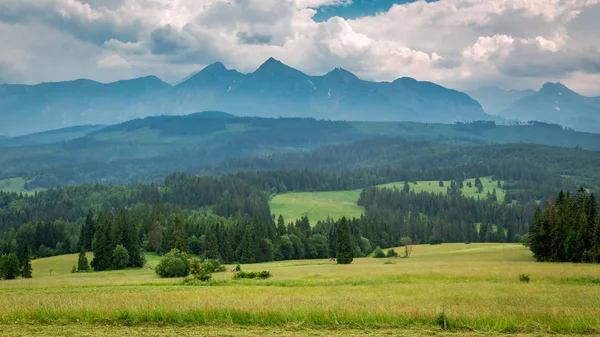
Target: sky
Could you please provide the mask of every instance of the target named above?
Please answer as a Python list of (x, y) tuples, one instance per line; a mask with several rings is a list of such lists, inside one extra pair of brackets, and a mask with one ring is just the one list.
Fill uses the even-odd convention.
[(310, 75), (320, 75), (341, 66), (366, 80), (389, 81), (405, 76), (435, 82), (458, 90), (488, 85), (519, 89), (539, 89), (544, 82), (561, 82), (584, 95), (600, 95), (600, 0), (441, 0), (437, 1), (349, 0), (0, 0), (0, 83), (35, 83), (86, 78), (104, 82), (150, 75), (155, 75), (167, 82), (174, 83), (209, 64), (218, 61), (242, 72), (251, 72), (271, 56)]

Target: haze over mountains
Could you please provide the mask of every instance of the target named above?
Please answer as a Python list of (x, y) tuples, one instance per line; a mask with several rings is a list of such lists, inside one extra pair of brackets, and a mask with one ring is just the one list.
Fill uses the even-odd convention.
[(374, 82), (364, 81), (344, 69), (337, 68), (322, 76), (309, 76), (274, 59), (270, 58), (253, 73), (245, 74), (226, 69), (222, 63), (214, 63), (176, 86), (172, 86), (153, 76), (105, 84), (87, 80), (82, 80), (34, 85), (0, 85), (0, 134), (18, 135), (83, 124), (113, 124), (131, 119), (155, 115), (186, 114), (206, 110), (221, 110), (240, 116), (279, 117), (312, 117), (320, 119), (384, 121), (409, 121), (451, 123), (457, 121), (467, 121), (493, 119), (484, 112), (479, 103), (463, 93), (428, 82), (420, 82), (410, 78), (401, 78), (391, 82)]

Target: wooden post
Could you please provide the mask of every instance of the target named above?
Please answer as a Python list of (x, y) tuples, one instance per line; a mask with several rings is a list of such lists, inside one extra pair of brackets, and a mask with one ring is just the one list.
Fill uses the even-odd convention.
[(443, 329), (446, 329), (447, 328), (446, 315), (446, 309), (444, 305), (443, 310)]

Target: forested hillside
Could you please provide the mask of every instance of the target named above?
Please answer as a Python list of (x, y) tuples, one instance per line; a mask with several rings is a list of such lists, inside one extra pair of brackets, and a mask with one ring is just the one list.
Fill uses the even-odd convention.
[[(570, 166), (562, 159), (596, 161), (596, 152), (576, 151), (572, 155), (568, 149), (549, 148), (524, 145), (508, 145), (504, 148), (490, 146), (495, 143), (534, 143), (588, 150), (600, 150), (600, 135), (568, 131), (557, 126), (541, 123), (517, 126), (498, 126), (489, 122), (449, 125), (445, 124), (341, 122), (294, 118), (282, 119), (240, 118), (221, 112), (205, 112), (187, 116), (164, 116), (135, 120), (99, 129), (95, 127), (83, 137), (71, 138), (83, 129), (69, 129), (14, 139), (10, 138), (0, 142), (0, 180), (20, 177), (25, 179), (29, 189), (86, 183), (123, 184), (156, 181), (174, 171), (199, 172), (218, 174), (240, 170), (265, 169), (271, 166), (277, 169), (296, 167), (306, 160), (311, 161), (311, 166), (330, 171), (387, 165), (400, 165), (404, 167), (429, 168), (451, 160), (451, 165), (481, 162), (499, 155), (504, 158), (528, 159), (532, 162), (551, 164), (560, 168), (561, 174), (577, 178), (577, 171), (590, 165)], [(337, 151), (345, 154), (344, 165), (339, 165)], [(272, 160), (286, 153), (290, 159)], [(330, 147), (348, 144), (348, 148), (335, 149)], [(397, 139), (393, 141), (374, 140), (383, 137)], [(351, 151), (356, 151), (357, 157), (350, 157)]]

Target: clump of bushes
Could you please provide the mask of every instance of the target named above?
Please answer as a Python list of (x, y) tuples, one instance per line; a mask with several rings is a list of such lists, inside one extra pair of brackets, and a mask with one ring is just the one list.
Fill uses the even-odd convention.
[(382, 249), (378, 246), (377, 246), (373, 254), (373, 257), (376, 258), (385, 258), (386, 256)]
[(240, 270), (233, 275), (233, 279), (267, 279), (271, 277), (272, 276), (270, 272), (266, 270), (255, 272), (247, 272)]
[(184, 283), (194, 283), (198, 281), (202, 282), (206, 282), (212, 280), (212, 273), (214, 269), (213, 265), (210, 261), (206, 261), (202, 263), (197, 259), (192, 259), (190, 266), (190, 275), (184, 279)]
[(398, 253), (393, 249), (389, 249), (386, 256), (389, 258), (396, 257), (398, 257)]
[(174, 249), (165, 255), (156, 268), (156, 273), (162, 278), (166, 278), (185, 277), (190, 274), (190, 259), (189, 255), (177, 249)]
[(528, 274), (520, 274), (519, 277), (519, 279), (521, 282), (528, 283), (530, 282), (530, 275)]

